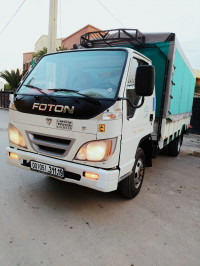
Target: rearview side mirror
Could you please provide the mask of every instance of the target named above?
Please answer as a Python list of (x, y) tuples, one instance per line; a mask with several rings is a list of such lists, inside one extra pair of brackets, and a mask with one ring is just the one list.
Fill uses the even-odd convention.
[(154, 88), (155, 84), (155, 68), (151, 65), (141, 65), (143, 66), (138, 66), (136, 70), (135, 85), (135, 91), (138, 96), (151, 96), (153, 93)]

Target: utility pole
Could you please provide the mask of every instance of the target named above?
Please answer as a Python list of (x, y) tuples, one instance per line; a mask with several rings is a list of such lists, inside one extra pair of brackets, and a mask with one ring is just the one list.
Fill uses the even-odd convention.
[(56, 47), (57, 31), (57, 14), (58, 0), (50, 0), (49, 13), (49, 21), (48, 38), (48, 47), (47, 52), (49, 53), (54, 52), (56, 51)]

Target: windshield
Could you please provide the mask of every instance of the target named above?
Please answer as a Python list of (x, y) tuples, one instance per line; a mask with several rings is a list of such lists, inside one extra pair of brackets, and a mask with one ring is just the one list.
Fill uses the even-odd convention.
[[(83, 51), (60, 53), (48, 55), (41, 59), (41, 60), (26, 79), (18, 92), (20, 94), (42, 94), (39, 90), (34, 89), (34, 86), (41, 89), (46, 93), (53, 96), (79, 97), (83, 97), (85, 95), (96, 98), (113, 98), (115, 97), (119, 87), (126, 57), (126, 52), (122, 50), (97, 50), (93, 51), (89, 50), (87, 51)], [(77, 92), (81, 92), (82, 96), (80, 94), (77, 96)]]

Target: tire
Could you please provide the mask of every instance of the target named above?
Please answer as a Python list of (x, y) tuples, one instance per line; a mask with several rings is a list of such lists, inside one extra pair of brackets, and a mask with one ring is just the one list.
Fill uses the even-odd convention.
[(183, 135), (180, 135), (171, 142), (169, 143), (168, 148), (168, 155), (174, 157), (178, 156), (179, 155), (182, 143)]
[(133, 165), (132, 173), (125, 179), (120, 182), (118, 188), (119, 193), (124, 197), (128, 199), (132, 199), (132, 198), (136, 197), (140, 190), (142, 185), (144, 176), (145, 168), (145, 156), (143, 150), (140, 148), (139, 148), (136, 153), (134, 167)]

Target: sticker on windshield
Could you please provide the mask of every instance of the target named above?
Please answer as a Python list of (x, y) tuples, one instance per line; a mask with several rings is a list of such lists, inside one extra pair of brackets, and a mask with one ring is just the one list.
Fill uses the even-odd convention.
[(65, 120), (59, 119), (57, 119), (56, 122), (56, 127), (59, 129), (72, 130), (73, 125), (72, 121)]

